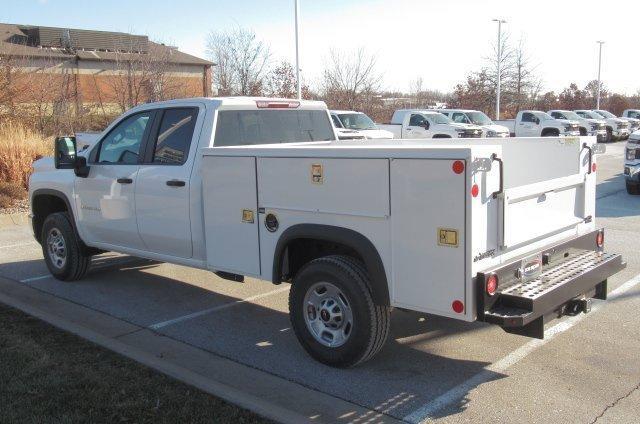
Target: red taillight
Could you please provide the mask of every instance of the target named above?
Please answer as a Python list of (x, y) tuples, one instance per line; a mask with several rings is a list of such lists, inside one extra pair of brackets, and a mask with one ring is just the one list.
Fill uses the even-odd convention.
[(463, 302), (459, 300), (456, 300), (452, 302), (452, 308), (454, 312), (458, 313), (462, 313), (464, 310), (464, 306)]
[(479, 188), (477, 184), (474, 184), (471, 189), (471, 193), (472, 197), (477, 197), (479, 193)]
[(592, 166), (592, 172), (596, 172), (597, 168), (597, 167), (596, 163), (593, 163)]
[(602, 248), (604, 244), (604, 231), (599, 231), (596, 236), (596, 244), (598, 248)]
[(496, 275), (495, 274), (491, 274), (486, 280), (485, 286), (486, 290), (486, 293), (491, 296), (493, 296), (496, 292), (498, 285), (498, 279)]
[(461, 174), (464, 170), (464, 164), (462, 161), (458, 160), (452, 164), (452, 168), (453, 172), (457, 174)]
[(300, 106), (300, 102), (296, 101), (269, 101), (258, 100), (255, 105), (259, 108), (296, 108)]

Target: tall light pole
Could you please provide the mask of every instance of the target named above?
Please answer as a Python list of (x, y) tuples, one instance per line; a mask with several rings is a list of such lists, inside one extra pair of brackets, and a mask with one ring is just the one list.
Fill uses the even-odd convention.
[(503, 23), (506, 23), (506, 21), (501, 19), (493, 19), (492, 21), (498, 23), (498, 33), (497, 56), (497, 81), (496, 104), (496, 111), (495, 116), (498, 121), (500, 117), (500, 106), (501, 84), (501, 53), (502, 55), (501, 46), (501, 27)]
[(294, 0), (295, 4), (295, 48), (296, 76), (296, 80), (297, 98), (301, 100), (301, 84), (300, 75), (299, 52), (299, 0)]
[(599, 45), (599, 51), (598, 68), (597, 87), (596, 108), (598, 110), (600, 110), (600, 106), (601, 86), (601, 68), (602, 50), (602, 46), (604, 43), (604, 41), (596, 41)]

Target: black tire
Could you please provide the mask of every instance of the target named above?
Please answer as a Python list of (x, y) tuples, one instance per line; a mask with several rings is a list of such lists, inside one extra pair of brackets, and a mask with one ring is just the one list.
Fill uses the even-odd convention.
[[(358, 260), (345, 256), (334, 255), (316, 259), (303, 266), (294, 278), (289, 296), (290, 321), (298, 340), (311, 357), (327, 365), (344, 368), (356, 366), (370, 359), (382, 348), (389, 334), (390, 318), (390, 306), (374, 305), (369, 284), (369, 277), (363, 264)], [(350, 333), (344, 344), (336, 347), (326, 346), (319, 342), (308, 327), (305, 315), (309, 313), (305, 303), (307, 292), (319, 283), (327, 282), (337, 287), (344, 296), (352, 314), (353, 322)], [(319, 313), (319, 319), (323, 315)]]
[[(69, 216), (66, 212), (59, 212), (48, 215), (43, 224), (41, 236), (41, 242), (44, 258), (48, 269), (55, 278), (64, 281), (72, 281), (80, 279), (85, 275), (88, 270), (92, 258), (82, 248), (82, 243), (72, 225)], [(63, 241), (64, 261), (61, 259), (54, 264), (55, 258), (50, 252), (49, 237), (55, 238), (54, 235), (59, 235)]]
[(543, 130), (542, 134), (540, 135), (543, 137), (558, 137), (559, 135), (559, 130), (555, 129), (551, 129), (549, 130)]
[(611, 127), (606, 127), (607, 134), (606, 138), (606, 142), (610, 142), (614, 141), (613, 135), (612, 133), (613, 131)]
[(626, 181), (626, 189), (628, 194), (633, 195), (640, 195), (640, 183), (633, 183), (635, 182)]

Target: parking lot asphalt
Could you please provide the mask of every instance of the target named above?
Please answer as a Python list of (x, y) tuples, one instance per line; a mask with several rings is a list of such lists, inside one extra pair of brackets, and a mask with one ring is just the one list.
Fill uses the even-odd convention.
[(624, 143), (613, 143), (598, 159), (597, 224), (606, 228), (606, 250), (622, 253), (629, 266), (608, 281), (611, 298), (605, 302), (597, 301), (591, 314), (551, 321), (545, 341), (507, 334), (498, 328), (481, 323), (468, 323), (394, 309), (390, 341), (373, 360), (355, 369), (337, 370), (312, 361), (298, 344), (289, 324), (287, 313), (288, 286), (249, 279), (244, 284), (224, 281), (209, 272), (109, 253), (95, 257), (90, 273), (82, 281), (67, 283), (52, 279), (46, 270), (39, 245), (34, 242), (28, 225), (11, 225), (0, 228), (0, 276), (19, 281), (24, 286), (131, 324), (134, 330), (119, 337), (122, 342), (140, 345), (151, 334), (199, 349), (206, 358), (223, 359), (261, 371), (267, 375), (380, 413), (367, 419), (373, 422), (387, 417), (413, 422), (428, 420), (447, 422), (594, 422), (640, 422), (640, 277), (640, 196), (629, 196), (625, 190), (622, 169)]

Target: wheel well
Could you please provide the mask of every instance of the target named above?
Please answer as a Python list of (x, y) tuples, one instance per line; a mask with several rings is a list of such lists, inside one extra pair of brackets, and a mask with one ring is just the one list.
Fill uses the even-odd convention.
[(581, 127), (579, 128), (580, 132), (580, 135), (583, 136), (587, 136), (587, 129), (585, 127)]
[(35, 238), (40, 242), (42, 227), (47, 216), (53, 213), (60, 212), (69, 212), (68, 206), (65, 200), (56, 195), (50, 194), (38, 194), (33, 197), (32, 202), (33, 226)]
[(281, 273), (283, 280), (288, 281), (307, 263), (318, 258), (331, 255), (343, 255), (353, 257), (363, 262), (363, 259), (355, 250), (350, 247), (343, 244), (330, 241), (307, 238), (301, 238), (293, 240), (287, 244), (283, 255)]
[(372, 296), (376, 304), (389, 306), (390, 302), (388, 282), (383, 262), (375, 246), (368, 238), (356, 231), (347, 228), (317, 224), (296, 224), (286, 229), (281, 235), (275, 247), (273, 258), (272, 280), (276, 285), (283, 281), (291, 281), (298, 271), (308, 262), (321, 257), (332, 255), (344, 255), (361, 260), (367, 271), (369, 277)]
[(555, 128), (544, 128), (541, 134), (544, 138), (544, 136), (559, 135), (559, 130)]
[(435, 138), (453, 138), (449, 135), (445, 134), (436, 134), (432, 137)]

